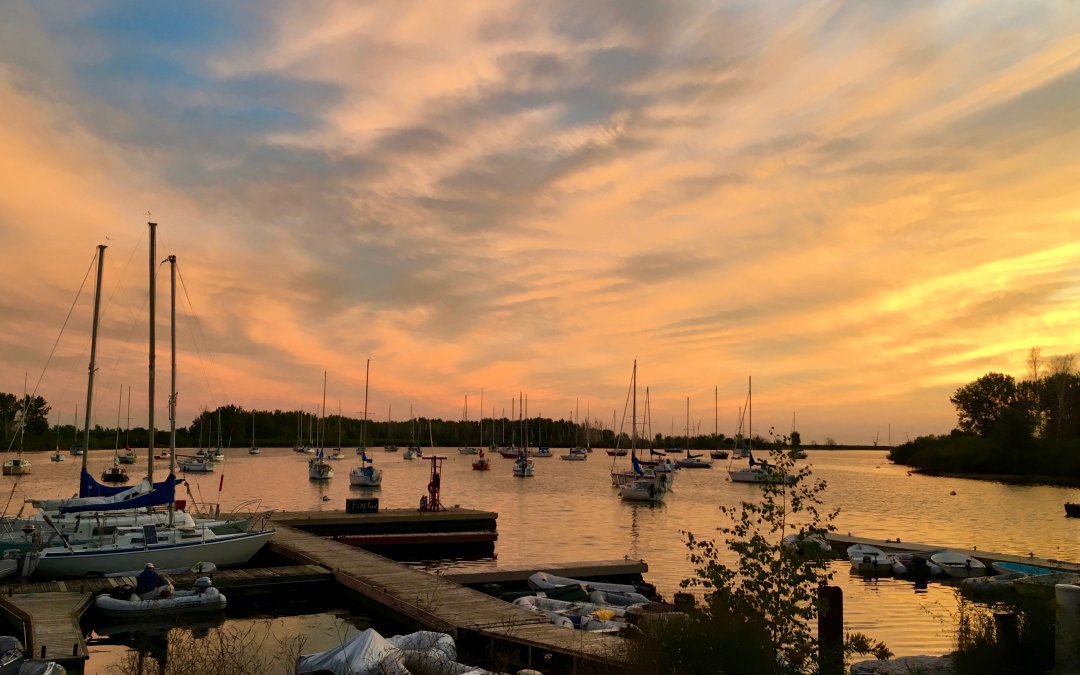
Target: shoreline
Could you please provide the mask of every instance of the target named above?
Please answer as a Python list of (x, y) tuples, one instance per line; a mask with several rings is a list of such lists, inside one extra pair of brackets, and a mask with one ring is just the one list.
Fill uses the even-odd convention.
[(1080, 488), (1080, 478), (1043, 475), (977, 473), (947, 472), (938, 472), (916, 468), (912, 468), (909, 472), (923, 475), (937, 477), (954, 478), (998, 482), (1013, 485), (1045, 485), (1055, 487), (1075, 487)]

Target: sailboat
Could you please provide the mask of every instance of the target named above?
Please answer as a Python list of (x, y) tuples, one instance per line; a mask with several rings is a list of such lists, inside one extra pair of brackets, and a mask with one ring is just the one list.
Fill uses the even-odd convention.
[[(116, 454), (115, 459), (119, 464), (123, 464), (132, 465), (136, 463), (137, 459), (136, 453), (127, 444), (121, 449), (119, 444), (120, 438), (120, 416), (123, 399), (123, 388), (121, 385), (119, 404), (118, 402), (117, 427), (115, 450)], [(129, 388), (129, 419), (130, 417), (130, 386)], [(126, 481), (126, 470), (124, 479)]]
[(315, 456), (308, 461), (308, 475), (310, 480), (329, 480), (333, 475), (333, 467), (326, 459), (324, 453), (325, 421), (326, 370), (324, 373), (324, 383), (322, 413), (319, 426), (319, 431), (317, 434), (317, 450)]
[(527, 424), (527, 419), (524, 415), (523, 407), (519, 406), (519, 414), (521, 415), (522, 433), (522, 437), (526, 440), (523, 447), (519, 448), (517, 456), (514, 462), (512, 473), (514, 477), (532, 477), (534, 470), (534, 461), (528, 457)]
[(410, 445), (403, 454), (403, 459), (408, 460), (413, 460), (422, 457), (422, 451), (419, 445), (417, 434), (417, 421), (413, 414), (413, 408), (410, 404)]
[(252, 410), (252, 438), (251, 445), (249, 449), (249, 454), (254, 455), (260, 454), (260, 448), (256, 445), (255, 440), (255, 412), (256, 411)]
[(78, 405), (76, 402), (74, 415), (73, 428), (75, 431), (75, 438), (70, 446), (69, 451), (72, 456), (80, 456), (84, 454), (84, 447), (78, 440)]
[(350, 470), (350, 482), (351, 486), (372, 487), (381, 485), (382, 471), (374, 467), (372, 461), (366, 454), (366, 449), (364, 445), (368, 400), (368, 387), (370, 371), (370, 359), (368, 359), (366, 368), (365, 381), (364, 417), (362, 423), (362, 431), (361, 446), (357, 449), (362, 463)]
[(746, 452), (749, 459), (749, 464), (748, 468), (732, 469), (730, 461), (728, 470), (730, 480), (734, 482), (755, 483), (785, 483), (790, 484), (794, 482), (795, 478), (792, 474), (783, 474), (777, 469), (765, 461), (755, 460), (752, 451), (752, 378), (748, 378), (748, 389), (746, 410), (749, 421), (748, 430), (748, 444)]
[[(188, 567), (200, 561), (213, 560), (218, 566), (244, 564), (273, 536), (273, 530), (245, 531), (219, 535), (206, 523), (194, 525), (190, 518), (177, 518), (174, 506), (175, 484), (173, 465), (175, 458), (176, 382), (175, 309), (172, 310), (172, 379), (170, 401), (170, 471), (165, 481), (153, 484), (149, 477), (134, 488), (117, 488), (98, 484), (88, 473), (84, 454), (80, 485), (80, 498), (56, 500), (35, 500), (33, 505), (43, 509), (54, 509), (60, 514), (76, 514), (75, 520), (93, 524), (104, 513), (126, 512), (136, 525), (115, 527), (108, 539), (99, 535), (90, 543), (76, 545), (64, 539), (61, 545), (42, 548), (25, 554), (22, 574), (50, 578), (82, 577), (91, 574), (104, 574), (140, 569), (148, 562), (162, 568)], [(99, 247), (84, 437), (88, 440), (92, 398), (104, 246)], [(153, 277), (156, 267), (154, 226), (151, 222), (151, 327), (155, 297)], [(151, 404), (149, 415), (148, 476), (153, 476), (153, 408)], [(168, 505), (167, 514), (141, 514), (134, 510), (159, 505)], [(175, 308), (175, 256), (169, 256), (172, 272), (172, 301)], [(154, 349), (151, 341), (151, 383), (154, 378)], [(161, 515), (168, 517), (164, 525), (159, 524)]]
[[(640, 464), (636, 455), (638, 436), (637, 432), (636, 359), (633, 365), (631, 384), (632, 413), (631, 418), (631, 445), (629, 452), (631, 459), (631, 471), (611, 471), (612, 484), (620, 489), (620, 498), (630, 501), (643, 501), (655, 503), (663, 500), (665, 494), (672, 484), (674, 473), (660, 473), (644, 467)], [(618, 440), (615, 447), (618, 448)]]
[(120, 414), (123, 401), (123, 387), (121, 386), (118, 404), (116, 439), (116, 444), (114, 450), (113, 464), (102, 471), (102, 481), (109, 483), (124, 483), (128, 481), (128, 475), (126, 469), (120, 465), (123, 463), (134, 463), (134, 452), (129, 449), (131, 462), (126, 455), (122, 461), (119, 448), (120, 428)]
[(398, 446), (391, 441), (393, 425), (392, 418), (392, 405), (388, 404), (387, 431), (387, 443), (384, 447), (384, 451), (390, 452), (394, 452), (398, 450)]
[(61, 462), (65, 461), (65, 457), (60, 451), (60, 415), (58, 409), (57, 414), (57, 421), (56, 425), (57, 429), (57, 436), (55, 452), (50, 455), (50, 460), (54, 462)]
[(342, 420), (340, 400), (339, 399), (338, 422), (338, 443), (333, 452), (329, 455), (328, 459), (333, 460), (340, 460), (344, 458), (341, 448), (342, 430)]
[(702, 459), (702, 454), (695, 455), (691, 453), (690, 448), (691, 441), (690, 436), (689, 397), (686, 398), (686, 442), (685, 457), (678, 460), (675, 463), (678, 468), (706, 468), (711, 469), (713, 465), (711, 461)]
[[(718, 422), (718, 387), (714, 387), (714, 441), (719, 441)], [(715, 448), (710, 451), (710, 457), (714, 460), (719, 460), (728, 459), (729, 455), (728, 451), (722, 448)]]
[[(29, 411), (30, 398), (26, 392), (26, 382), (24, 377), (23, 407), (15, 412), (16, 432), (19, 438), (19, 445), (17, 456), (3, 463), (2, 470), (2, 475), (25, 475), (31, 473), (31, 465), (30, 461), (22, 457), (23, 443), (25, 432), (26, 421)], [(11, 441), (14, 442), (14, 436)]]
[[(463, 420), (466, 436), (468, 433), (468, 397), (466, 394), (463, 411)], [(459, 447), (459, 454), (478, 454), (478, 451), (476, 447), (466, 445), (466, 446)]]

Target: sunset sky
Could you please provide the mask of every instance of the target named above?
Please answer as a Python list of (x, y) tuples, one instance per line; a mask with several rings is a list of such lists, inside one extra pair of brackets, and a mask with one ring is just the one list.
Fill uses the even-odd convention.
[[(415, 414), (460, 419), (466, 394), (471, 418), (505, 409), (520, 390), (529, 394), (529, 414), (568, 418), (576, 403), (610, 427), (613, 409), (622, 413), (634, 359), (638, 359), (639, 409), (649, 385), (653, 431), (682, 433), (686, 408), (703, 433), (713, 431), (716, 386), (720, 433), (732, 434), (752, 375), (755, 433), (789, 432), (794, 414), (804, 442), (882, 443), (952, 430), (956, 417), (947, 397), (958, 387), (991, 370), (1024, 376), (1026, 353), (1036, 345), (1046, 357), (1080, 351), (1080, 6), (1073, 2), (697, 2), (598, 0), (555, 2), (11, 2), (0, 4), (0, 391), (21, 393), (25, 376), (67, 424), (85, 404), (93, 275), (84, 282), (98, 244), (107, 244), (94, 420), (115, 425), (119, 389), (131, 386), (133, 425), (146, 421), (148, 218), (159, 223), (158, 258), (175, 253), (184, 285), (177, 291), (180, 423), (224, 402), (262, 409), (315, 409), (328, 371), (327, 410), (358, 417), (363, 405), (365, 360), (370, 358), (372, 418)], [(168, 385), (168, 272), (162, 267), (158, 297), (158, 427), (165, 426)]]

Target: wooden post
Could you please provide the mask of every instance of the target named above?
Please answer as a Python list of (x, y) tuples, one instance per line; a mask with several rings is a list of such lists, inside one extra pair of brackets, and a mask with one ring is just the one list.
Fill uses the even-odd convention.
[(842, 675), (844, 671), (843, 650), (843, 597), (842, 588), (822, 585), (818, 590), (821, 607), (818, 619), (819, 662), (821, 675)]

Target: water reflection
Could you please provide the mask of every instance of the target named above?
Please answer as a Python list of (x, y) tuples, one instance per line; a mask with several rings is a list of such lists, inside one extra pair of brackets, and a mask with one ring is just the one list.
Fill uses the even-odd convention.
[(117, 665), (120, 671), (126, 673), (165, 673), (168, 665), (170, 643), (204, 639), (210, 635), (212, 629), (222, 627), (225, 623), (224, 615), (201, 617), (172, 617), (168, 619), (145, 618), (136, 622), (109, 622), (96, 625), (87, 640), (87, 645), (123, 645), (130, 649)]

